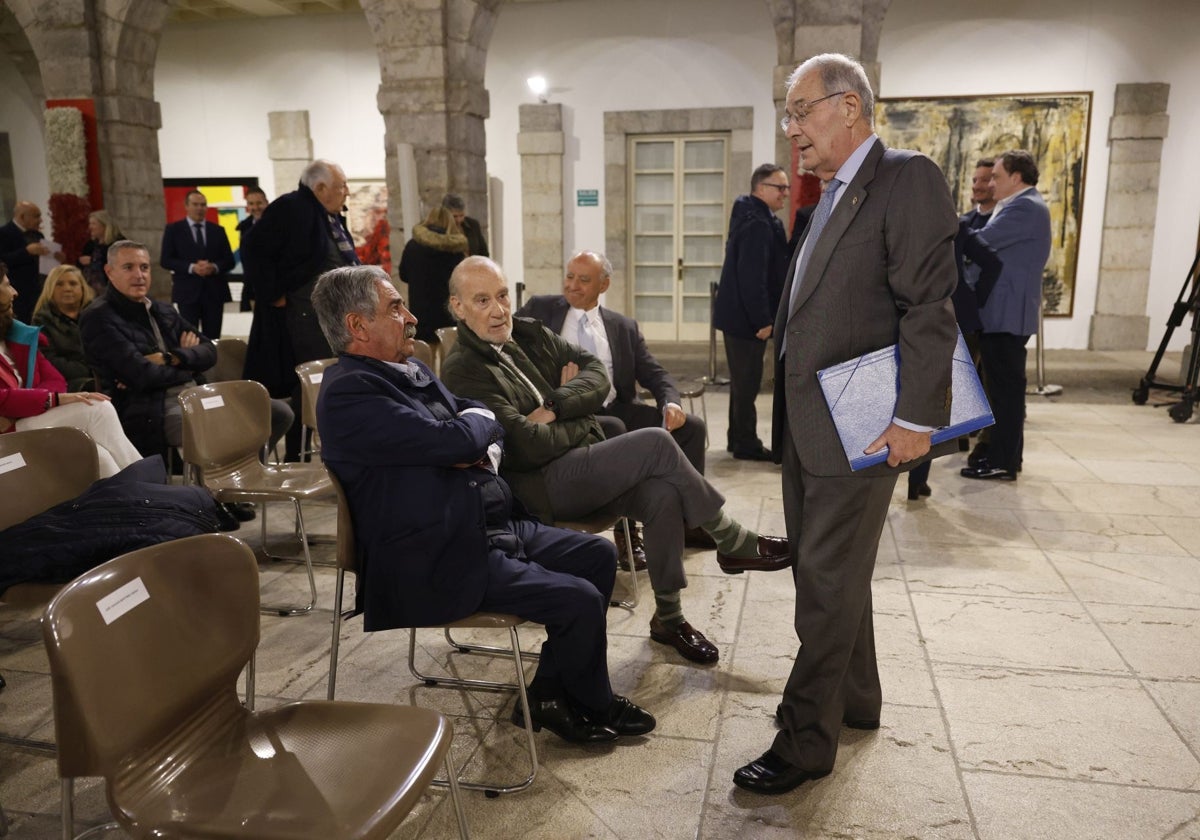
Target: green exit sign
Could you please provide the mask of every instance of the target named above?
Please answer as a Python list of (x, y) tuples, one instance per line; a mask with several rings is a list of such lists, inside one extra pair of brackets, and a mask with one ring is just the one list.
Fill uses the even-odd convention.
[(581, 189), (577, 191), (577, 206), (582, 207), (597, 207), (599, 203), (599, 191), (596, 189)]

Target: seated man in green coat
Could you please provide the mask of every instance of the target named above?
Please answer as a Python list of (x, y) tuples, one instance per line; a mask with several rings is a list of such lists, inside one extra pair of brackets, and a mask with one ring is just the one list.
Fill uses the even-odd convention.
[(684, 619), (679, 592), (687, 583), (682, 564), (685, 527), (701, 527), (716, 540), (718, 562), (725, 573), (790, 568), (786, 539), (756, 535), (723, 512), (724, 499), (690, 464), (668, 432), (661, 428), (643, 428), (606, 441), (595, 416), (610, 391), (604, 363), (530, 319), (513, 318), (506, 280), (497, 264), (484, 257), (470, 257), (458, 265), (450, 279), (450, 307), (458, 321), (458, 340), (442, 367), (442, 379), (455, 394), (486, 403), (505, 430), (506, 448), (500, 470), (519, 499), (535, 515), (548, 522), (580, 517), (602, 510), (644, 522), (648, 569), (657, 606), (650, 627), (651, 639), (673, 647), (686, 658), (704, 664), (718, 661), (719, 649)]

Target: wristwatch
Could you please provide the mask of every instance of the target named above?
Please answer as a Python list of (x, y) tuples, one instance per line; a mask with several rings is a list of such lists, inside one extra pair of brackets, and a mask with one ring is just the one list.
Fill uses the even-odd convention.
[(546, 398), (543, 402), (542, 407), (547, 410), (553, 413), (557, 413), (557, 405), (555, 401), (551, 398)]
[(164, 350), (162, 355), (164, 364), (169, 366), (174, 365), (177, 358), (172, 352), (168, 350)]

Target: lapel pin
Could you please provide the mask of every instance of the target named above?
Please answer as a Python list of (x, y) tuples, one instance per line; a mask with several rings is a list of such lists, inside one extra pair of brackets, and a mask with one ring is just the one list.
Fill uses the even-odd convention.
[(856, 205), (858, 201), (858, 197), (856, 196), (852, 196), (851, 200), (851, 204), (852, 206)]

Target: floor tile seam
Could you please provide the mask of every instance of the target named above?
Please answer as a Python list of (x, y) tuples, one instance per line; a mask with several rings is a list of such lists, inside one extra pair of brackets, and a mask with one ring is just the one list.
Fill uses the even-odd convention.
[[(1043, 546), (1031, 537), (1031, 544), (1018, 544), (988, 543), (974, 546), (980, 548), (1004, 548), (1028, 550), (1055, 551), (1078, 550), (1065, 548), (1058, 546)], [(1106, 549), (1097, 553), (1140, 556), (1147, 554), (1145, 550), (1122, 550)], [(964, 544), (935, 541), (921, 541), (916, 544), (934, 547), (962, 548)], [(1181, 554), (1163, 554), (1155, 553), (1156, 556), (1173, 557), (1195, 557), (1190, 551), (1181, 547)], [(1175, 542), (1169, 535), (1162, 533), (1157, 534), (1131, 534), (1127, 536), (1144, 537), (1165, 537)], [(914, 541), (908, 540), (902, 543), (911, 548), (915, 548)]]
[[(721, 688), (716, 719), (716, 725), (709, 752), (709, 769), (705, 782), (697, 828), (696, 837), (703, 837), (705, 825), (709, 815), (709, 799), (714, 787), (715, 776), (717, 772), (719, 747), (724, 727), (725, 717), (730, 691), (726, 688)], [(736, 623), (728, 655), (730, 661), (736, 658), (737, 641), (741, 634), (751, 587), (747, 582), (742, 588)], [(688, 739), (676, 736), (667, 737), (675, 737), (679, 740), (700, 740), (698, 739)]]
[[(905, 568), (901, 562), (901, 575), (904, 582), (911, 612), (931, 688), (933, 692), (937, 711), (942, 722), (944, 735), (966, 812), (969, 826), (974, 837), (979, 840), (981, 836), (963, 772), (958, 750), (952, 736), (948, 711), (943, 700), (928, 648), (927, 640), (921, 628), (921, 622), (914, 603)], [(892, 536), (895, 543), (895, 533), (893, 529)]]
[(1007, 671), (1018, 672), (1023, 675), (1086, 677), (1102, 679), (1115, 679), (1133, 682), (1142, 682), (1142, 678), (1136, 673), (1128, 671), (1071, 670), (1046, 666), (1029, 666), (1017, 664), (998, 664), (936, 658), (931, 656), (930, 663), (937, 666), (960, 667), (990, 671)]
[(1088, 785), (1160, 792), (1182, 793), (1200, 797), (1200, 788), (1175, 787), (1149, 784), (1142, 784), (1096, 779), (1090, 779), (1046, 774), (1028, 773), (1022, 773), (986, 768), (967, 767), (962, 770), (966, 775), (995, 776), (1063, 782), (1081, 785)]
[(919, 588), (922, 584), (913, 590), (915, 594), (949, 598), (954, 597), (972, 596), (981, 599), (1026, 601), (1038, 603), (1074, 603), (1085, 604), (1097, 607), (1119, 607), (1135, 609), (1155, 609), (1176, 610), (1188, 613), (1200, 613), (1200, 606), (1179, 605), (1154, 603), (1106, 601), (1077, 597), (1073, 599), (1053, 596), (1049, 593), (1045, 596), (1031, 595), (981, 593), (940, 589)]

